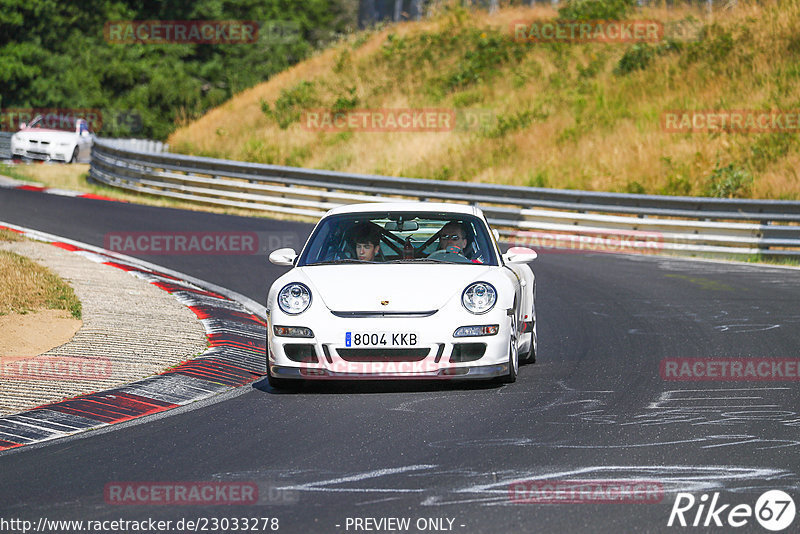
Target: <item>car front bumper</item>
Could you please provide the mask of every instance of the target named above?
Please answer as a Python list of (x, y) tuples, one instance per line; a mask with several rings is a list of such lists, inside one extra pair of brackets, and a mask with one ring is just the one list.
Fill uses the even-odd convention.
[[(442, 310), (425, 317), (395, 317), (341, 318), (328, 311), (292, 316), (273, 311), (268, 317), (268, 364), (271, 375), (277, 378), (312, 380), (340, 379), (487, 379), (508, 375), (511, 323), (507, 309), (495, 309), (485, 315), (473, 315), (464, 310), (460, 313), (446, 313)], [(346, 344), (347, 332), (356, 333), (389, 332), (407, 332), (416, 334), (418, 342), (414, 347), (394, 347), (355, 348)], [(498, 325), (498, 334), (485, 336), (453, 337), (454, 332), (461, 326)], [(273, 329), (274, 325), (304, 327), (312, 330), (314, 337), (306, 338), (276, 336)], [(479, 357), (474, 353), (467, 357), (462, 356), (469, 351), (480, 353)]]
[[(53, 153), (34, 150), (14, 149), (13, 152), (13, 156), (14, 156), (43, 161), (58, 161), (67, 162), (67, 155), (63, 153), (57, 152)], [(71, 152), (69, 156), (71, 158)]]
[[(441, 369), (437, 371), (414, 371), (412, 367), (407, 371), (403, 371), (404, 367), (397, 365), (391, 366), (400, 369), (396, 371), (389, 371), (366, 373), (357, 368), (352, 373), (325, 369), (313, 372), (295, 367), (282, 366), (270, 364), (270, 373), (277, 378), (283, 378), (307, 380), (329, 379), (334, 380), (353, 380), (358, 379), (362, 380), (407, 379), (419, 380), (430, 379), (464, 380), (473, 379), (489, 379), (508, 375), (508, 363), (488, 366), (466, 366), (450, 369)], [(386, 368), (390, 368), (388, 363)]]

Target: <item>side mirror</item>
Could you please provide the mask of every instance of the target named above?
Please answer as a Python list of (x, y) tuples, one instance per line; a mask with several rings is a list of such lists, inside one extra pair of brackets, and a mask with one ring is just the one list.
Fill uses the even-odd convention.
[(284, 266), (293, 266), (294, 262), (298, 255), (293, 248), (283, 248), (273, 251), (269, 256), (269, 261), (275, 265)]
[(25, 122), (21, 122), (20, 125), (20, 130), (25, 129), (27, 127), (27, 123)]
[(534, 250), (524, 247), (511, 247), (503, 256), (503, 258), (506, 263), (519, 264), (528, 263), (536, 259), (538, 255)]

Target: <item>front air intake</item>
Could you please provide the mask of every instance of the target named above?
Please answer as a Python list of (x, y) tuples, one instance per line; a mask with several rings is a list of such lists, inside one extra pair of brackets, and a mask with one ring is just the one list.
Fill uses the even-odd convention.
[(485, 354), (486, 348), (486, 343), (458, 343), (454, 345), (450, 360), (451, 363), (459, 363), (475, 361), (481, 358)]
[(353, 362), (365, 362), (370, 361), (381, 362), (392, 361), (396, 362), (405, 361), (419, 361), (425, 359), (430, 352), (430, 348), (376, 348), (372, 349), (362, 348), (352, 349), (340, 348), (335, 350), (343, 360)]
[(314, 344), (286, 344), (282, 347), (287, 358), (295, 362), (310, 363), (317, 363), (318, 359), (314, 349)]

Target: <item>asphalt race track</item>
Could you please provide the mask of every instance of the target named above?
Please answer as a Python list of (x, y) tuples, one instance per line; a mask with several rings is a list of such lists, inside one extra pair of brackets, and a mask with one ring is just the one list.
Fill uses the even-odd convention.
[[(797, 380), (677, 381), (662, 379), (659, 366), (664, 358), (797, 358), (800, 345), (800, 270), (610, 254), (546, 253), (531, 265), (536, 275), (539, 342), (538, 364), (522, 367), (518, 381), (511, 386), (473, 385), (445, 382), (311, 384), (294, 393), (273, 392), (263, 380), (210, 404), (133, 424), (0, 454), (0, 518), (100, 520), (126, 519), (279, 518), (279, 532), (365, 532), (369, 522), (356, 531), (355, 518), (411, 518), (409, 532), (610, 532), (731, 531), (731, 526), (715, 528), (666, 526), (678, 491), (719, 496), (719, 504), (755, 504), (757, 497), (770, 488), (784, 490), (800, 503), (800, 397)], [(0, 220), (101, 246), (107, 232), (249, 231), (299, 249), (311, 225), (258, 218), (235, 217), (0, 189)], [(107, 505), (103, 488), (115, 482), (233, 481), (257, 482), (260, 489), (260, 504), (231, 506)], [(263, 303), (269, 283), (285, 270), (268, 264), (266, 255), (133, 255), (226, 287)], [(655, 481), (664, 490), (659, 502), (514, 503), (508, 488), (513, 480)], [(766, 532), (753, 518), (736, 532)], [(697, 505), (685, 517), (694, 521)]]

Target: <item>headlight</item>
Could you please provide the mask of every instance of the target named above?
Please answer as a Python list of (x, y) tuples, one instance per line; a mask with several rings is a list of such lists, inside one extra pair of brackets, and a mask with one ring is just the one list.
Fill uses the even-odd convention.
[(453, 337), (468, 337), (489, 336), (496, 335), (499, 330), (499, 325), (487, 325), (465, 326), (460, 327), (454, 332)]
[(273, 325), (273, 331), (275, 336), (286, 337), (313, 338), (314, 336), (313, 332), (310, 328), (304, 327), (283, 326)]
[(290, 283), (283, 287), (278, 295), (278, 304), (281, 310), (286, 313), (292, 315), (296, 315), (302, 313), (310, 306), (311, 300), (311, 293), (306, 285), (299, 283)]
[(484, 282), (477, 282), (468, 286), (464, 291), (462, 295), (462, 303), (465, 308), (472, 313), (477, 314), (481, 314), (486, 313), (492, 309), (496, 302), (497, 298), (497, 294), (495, 289), (491, 284)]

